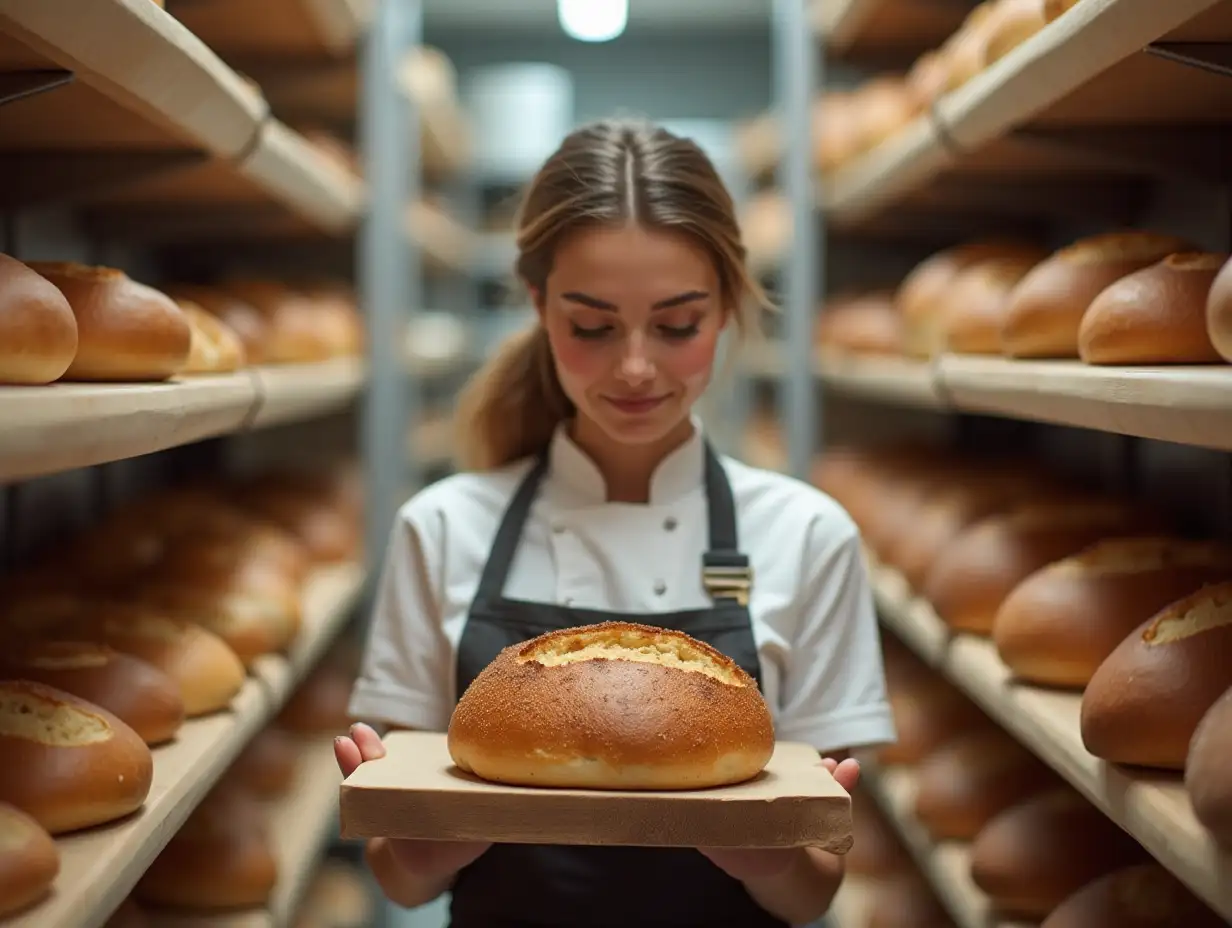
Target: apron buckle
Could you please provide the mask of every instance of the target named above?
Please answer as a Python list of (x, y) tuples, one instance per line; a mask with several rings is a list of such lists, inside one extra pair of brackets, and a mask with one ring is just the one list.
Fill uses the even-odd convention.
[(707, 592), (713, 599), (724, 598), (734, 599), (742, 606), (747, 607), (749, 601), (753, 578), (752, 568), (747, 566), (733, 567), (708, 565), (703, 567), (703, 584)]

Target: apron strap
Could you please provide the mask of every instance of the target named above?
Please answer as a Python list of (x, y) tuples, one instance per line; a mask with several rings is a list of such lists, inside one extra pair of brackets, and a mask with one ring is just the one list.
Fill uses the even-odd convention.
[(520, 484), (505, 512), (488, 555), (475, 596), (475, 602), (491, 603), (499, 600), (502, 596), (522, 533), (540, 486), (548, 468), (548, 455), (542, 454)]

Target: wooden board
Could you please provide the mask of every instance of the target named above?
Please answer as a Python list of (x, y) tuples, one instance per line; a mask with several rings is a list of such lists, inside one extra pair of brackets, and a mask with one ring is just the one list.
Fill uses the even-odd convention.
[(825, 385), (854, 397), (886, 401), (919, 408), (940, 409), (944, 404), (932, 367), (928, 362), (905, 358), (887, 357), (861, 357), (823, 354), (818, 362), (816, 375)]
[(341, 798), (342, 837), (351, 838), (383, 836), (438, 840), (489, 840), (504, 843), (532, 843), (680, 847), (785, 847), (814, 846), (845, 854), (852, 842), (850, 798), (821, 765), (815, 749), (799, 743), (779, 743), (764, 773), (753, 781), (726, 788), (667, 793), (539, 789), (493, 785), (461, 772), (451, 763), (444, 733), (394, 732), (387, 738), (387, 757), (363, 765), (343, 783)]

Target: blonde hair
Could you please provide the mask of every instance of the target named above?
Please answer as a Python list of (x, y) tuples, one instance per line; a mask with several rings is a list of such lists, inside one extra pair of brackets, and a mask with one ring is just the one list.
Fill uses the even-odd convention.
[[(638, 122), (603, 121), (575, 130), (547, 160), (527, 188), (517, 215), (517, 275), (530, 288), (543, 293), (557, 245), (571, 233), (585, 227), (633, 222), (648, 228), (670, 229), (690, 235), (711, 253), (718, 272), (724, 305), (733, 313), (739, 335), (748, 334), (759, 309), (771, 307), (765, 294), (746, 266), (746, 253), (731, 196), (706, 154), (695, 143), (655, 126)], [(495, 469), (546, 449), (557, 426), (576, 411), (559, 382), (546, 331), (538, 323), (506, 341), (462, 390), (457, 410), (458, 463), (467, 470)]]

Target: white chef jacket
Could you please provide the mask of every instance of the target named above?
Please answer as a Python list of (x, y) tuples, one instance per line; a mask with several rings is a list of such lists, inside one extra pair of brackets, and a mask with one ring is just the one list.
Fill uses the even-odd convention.
[[(871, 592), (854, 522), (833, 499), (802, 481), (723, 458), (735, 503), (740, 548), (754, 568), (749, 606), (765, 695), (780, 740), (805, 742), (823, 752), (895, 741), (895, 731), (887, 700), (881, 651)], [(648, 504), (608, 503), (601, 473), (561, 426), (550, 443), (549, 466), (512, 564), (505, 594), (511, 598), (638, 615), (654, 625), (654, 613), (708, 607), (699, 564), (708, 540), (702, 429), (697, 422), (693, 437), (663, 460), (652, 477)], [(378, 588), (367, 650), (350, 705), (351, 717), (417, 729), (445, 731), (456, 700), (456, 652), (486, 559), (506, 507), (534, 461), (526, 459), (492, 472), (455, 474), (424, 489), (400, 507)]]

